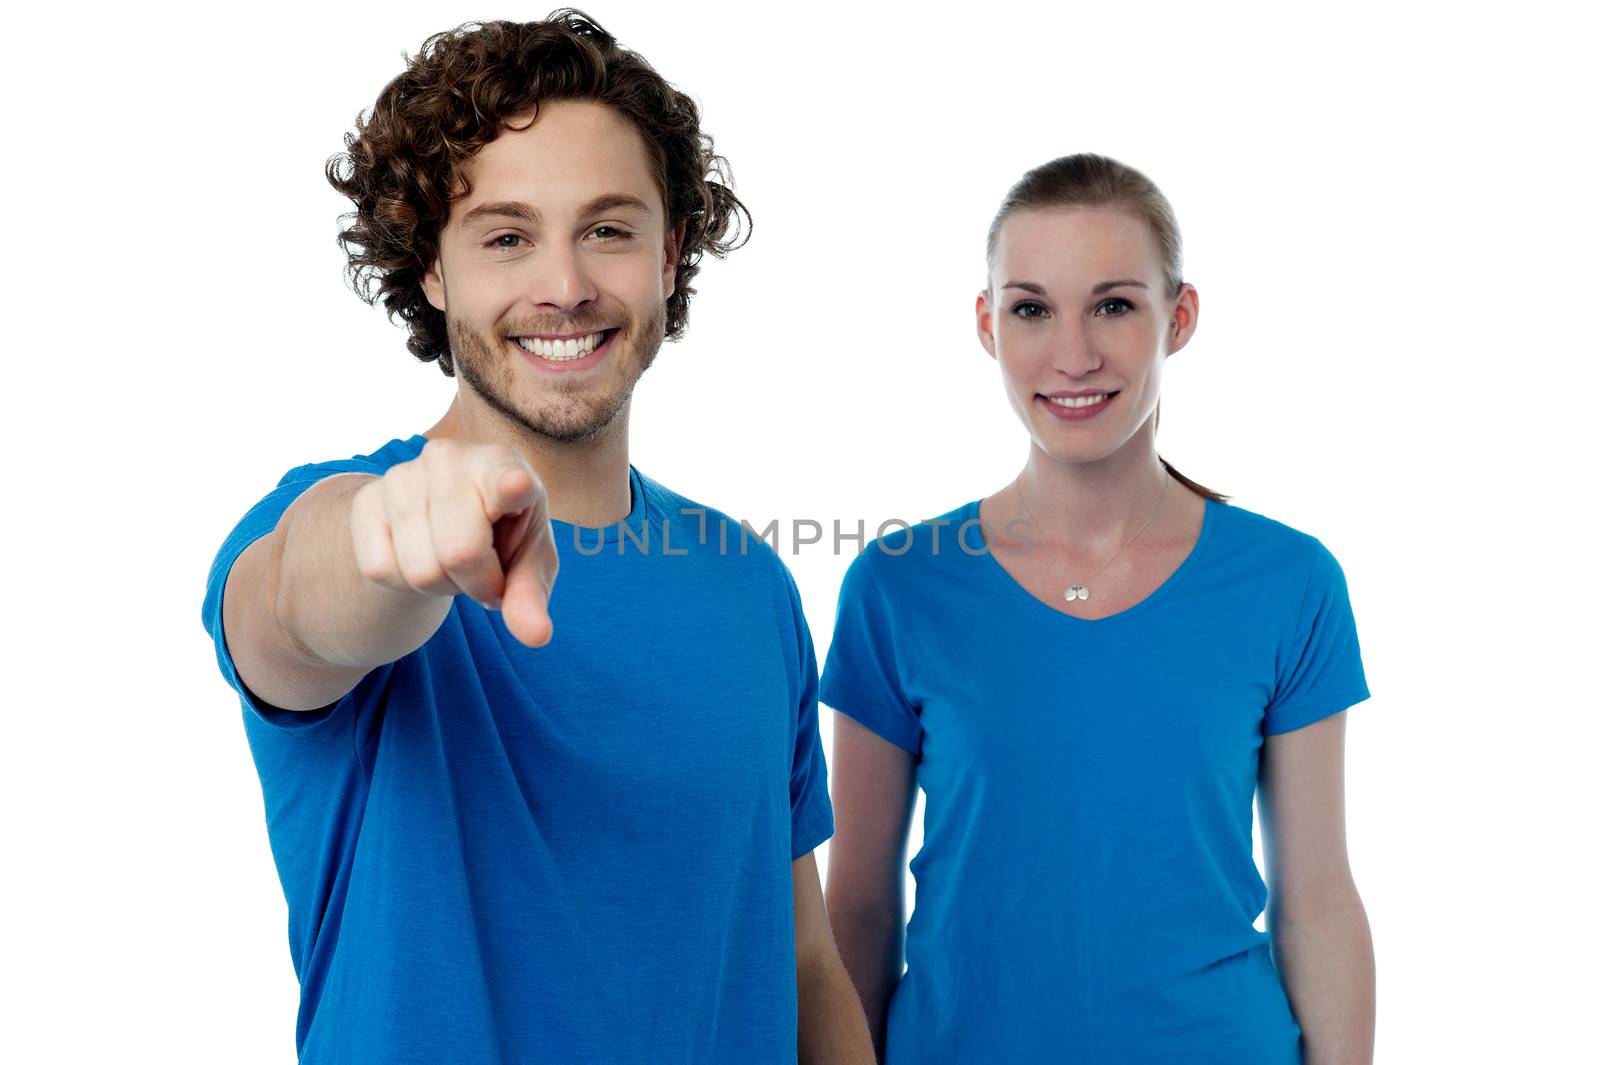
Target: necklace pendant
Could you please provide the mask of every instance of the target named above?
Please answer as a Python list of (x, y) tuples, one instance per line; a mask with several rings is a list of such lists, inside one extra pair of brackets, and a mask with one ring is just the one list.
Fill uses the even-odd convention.
[(1074, 584), (1064, 592), (1066, 601), (1072, 601), (1080, 599), (1087, 600), (1089, 597), (1089, 591), (1086, 586), (1079, 584)]

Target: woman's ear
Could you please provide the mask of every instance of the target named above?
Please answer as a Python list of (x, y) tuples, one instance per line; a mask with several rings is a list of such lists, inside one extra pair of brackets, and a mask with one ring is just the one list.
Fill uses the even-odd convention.
[(1184, 346), (1192, 336), (1197, 325), (1198, 315), (1198, 292), (1193, 286), (1185, 283), (1181, 288), (1173, 309), (1169, 332), (1167, 354), (1171, 354)]
[(976, 299), (975, 309), (977, 334), (981, 344), (992, 359), (997, 357), (993, 326), (993, 308), (991, 304), (989, 292), (985, 289), (980, 291)]

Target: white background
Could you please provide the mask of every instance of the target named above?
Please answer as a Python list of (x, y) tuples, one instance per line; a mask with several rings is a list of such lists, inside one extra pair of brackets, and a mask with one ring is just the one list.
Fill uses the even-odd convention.
[[(928, 517), (995, 490), (1021, 466), (1027, 442), (971, 329), (986, 224), (1005, 190), (1027, 167), (1075, 150), (1106, 152), (1149, 173), (1176, 206), (1202, 311), (1197, 336), (1168, 366), (1159, 451), (1186, 474), (1325, 541), (1346, 569), (1373, 698), (1351, 712), (1348, 773), (1351, 856), (1377, 941), (1380, 1062), (1569, 1061), (1586, 1052), (1596, 984), (1593, 422), (1596, 266), (1593, 35), (1553, 3), (1462, 7), (978, 4), (950, 9), (792, 8), (597, 0), (589, 12), (696, 98), (755, 220), (752, 243), (701, 273), (686, 340), (666, 348), (635, 394), (632, 461), (672, 489), (750, 519)], [(199, 620), (206, 570), (227, 529), (293, 465), (360, 453), (433, 424), (456, 386), (403, 349), (404, 333), (343, 286), (335, 220), (346, 207), (321, 174), (344, 133), (427, 34), (475, 17), (541, 18), (544, 7), (385, 2), (378, 4), (85, 8), (7, 24), (6, 452), (10, 457), (4, 746), (4, 1056), (11, 1061), (291, 1061), (297, 993), (258, 787), (239, 714)], [(823, 656), (847, 553), (785, 547)]]

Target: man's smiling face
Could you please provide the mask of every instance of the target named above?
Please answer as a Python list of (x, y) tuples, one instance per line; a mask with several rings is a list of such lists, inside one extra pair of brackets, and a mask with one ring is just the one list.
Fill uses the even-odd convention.
[[(629, 120), (598, 102), (561, 100), (542, 103), (536, 120), (525, 129), (504, 131), (467, 163), (471, 194), (453, 205), (439, 240), (439, 256), (422, 282), (430, 304), (444, 312), (457, 375), (482, 401), (511, 423), (553, 441), (591, 440), (614, 421), (663, 342), (666, 299), (672, 292), (682, 231), (669, 232), (662, 194), (643, 139)], [(522, 127), (526, 113), (509, 122)]]

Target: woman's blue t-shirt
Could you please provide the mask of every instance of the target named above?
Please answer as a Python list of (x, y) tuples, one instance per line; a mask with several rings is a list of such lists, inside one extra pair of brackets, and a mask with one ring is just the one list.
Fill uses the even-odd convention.
[(295, 468), (236, 524), (211, 565), (202, 614), (224, 676), (237, 693), (264, 798), (268, 835), (288, 905), (290, 953), (302, 988), (296, 1044), (301, 1063), (500, 1065), (506, 1062), (750, 1063), (796, 1061), (797, 1007), (791, 863), (831, 835), (832, 819), (816, 716), (817, 666), (796, 586), (783, 562), (766, 543), (742, 541), (731, 517), (688, 501), (630, 467), (631, 514), (603, 530), (551, 522), (561, 566), (549, 600), (555, 635), (543, 648), (528, 648), (509, 634), (500, 615), (459, 594), (437, 632), (416, 651), (372, 671), (334, 706), (304, 713), (268, 707), (240, 681), (222, 629), (222, 596), (228, 572), (247, 544), (273, 529), (292, 501), (322, 477), (351, 472), (378, 474), (420, 455), (423, 436), (391, 441), (372, 454)]
[(917, 894), (906, 934), (906, 969), (889, 1002), (887, 1065), (996, 1061), (1275, 1065), (1299, 1062), (1299, 1031), (1269, 952), (1270, 935), (1254, 927), (1267, 895), (1252, 854), (1252, 808), (1263, 736), (1301, 728), (1369, 697), (1344, 575), (1334, 556), (1314, 537), (1240, 507), (1207, 499), (1202, 530), (1190, 554), (1154, 593), (1127, 610), (1095, 621), (1072, 617), (1034, 598), (987, 552), (977, 501), (869, 543), (847, 569), (820, 687), (820, 700), (918, 757), (917, 778), (926, 796), (923, 845), (911, 863)]

